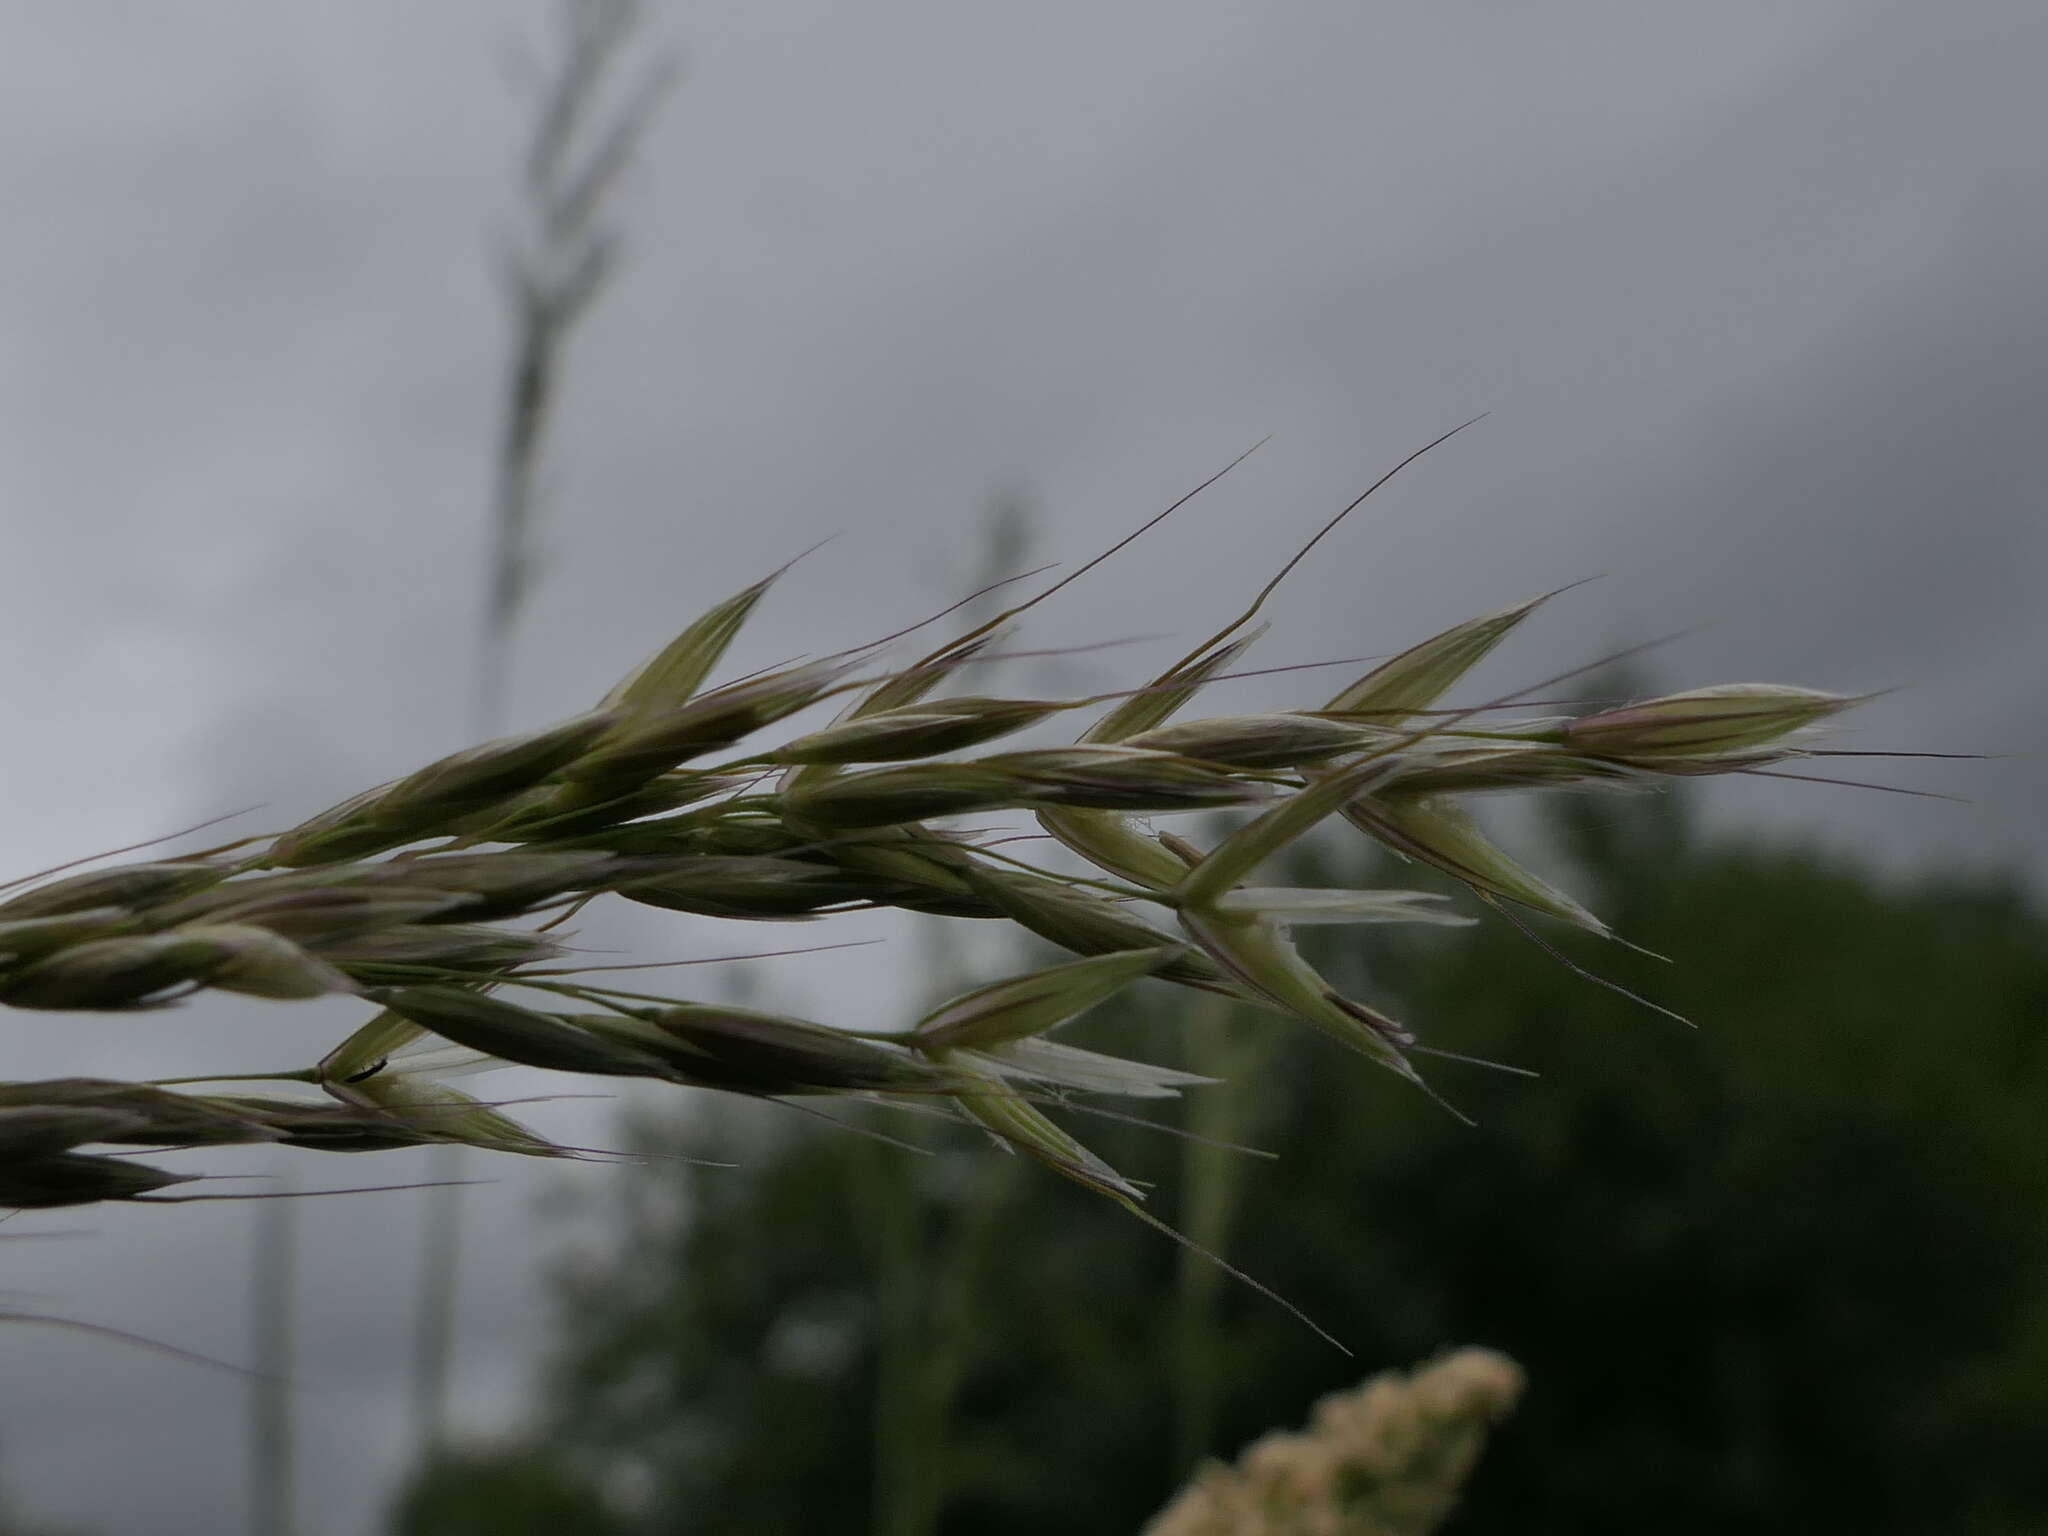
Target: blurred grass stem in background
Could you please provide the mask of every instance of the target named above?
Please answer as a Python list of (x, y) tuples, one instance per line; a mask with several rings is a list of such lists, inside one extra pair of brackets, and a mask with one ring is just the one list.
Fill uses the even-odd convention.
[[(675, 77), (674, 60), (662, 55), (619, 90), (618, 81), (643, 11), (639, 0), (558, 0), (555, 52), (545, 67), (522, 175), (524, 227), (505, 256), (505, 281), (513, 317), (512, 351), (505, 376), (486, 550), (486, 576), (473, 703), (472, 738), (486, 740), (505, 729), (517, 624), (537, 575), (536, 516), (542, 497), (543, 452), (566, 343), (606, 284), (617, 260), (618, 234), (607, 218), (608, 198)], [(463, 1149), (452, 1143), (431, 1149), (428, 1176), (442, 1185), (429, 1194), (424, 1218), (415, 1353), (415, 1414), (419, 1435), (430, 1444), (445, 1435), (458, 1305), (463, 1195)]]
[(297, 1528), (295, 1505), (293, 1391), (296, 1290), (296, 1206), (290, 1199), (262, 1201), (254, 1210), (250, 1359), (255, 1374), (250, 1386), (251, 1474), (249, 1498), (250, 1528), (258, 1536), (291, 1536)]

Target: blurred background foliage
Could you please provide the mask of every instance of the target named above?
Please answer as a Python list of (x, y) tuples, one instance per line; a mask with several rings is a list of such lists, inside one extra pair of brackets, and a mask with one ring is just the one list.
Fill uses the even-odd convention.
[(17, 1511), (5, 1496), (4, 1489), (0, 1489), (0, 1536), (79, 1536), (76, 1532), (63, 1530), (28, 1519)]
[[(1593, 904), (1625, 937), (1678, 963), (1563, 936), (1571, 957), (1697, 1021), (1691, 1030), (1575, 975), (1503, 921), (1460, 932), (1318, 930), (1317, 962), (1342, 989), (1393, 1004), (1430, 1044), (1540, 1071), (1530, 1082), (1439, 1059), (1429, 1075), (1477, 1129), (1315, 1035), (1149, 983), (1082, 1022), (1071, 1037), (1230, 1078), (1168, 1109), (1184, 1130), (1272, 1150), (1273, 1162), (1100, 1119), (1075, 1122), (1114, 1164), (1157, 1180), (1156, 1211), (1302, 1307), (1356, 1351), (1347, 1359), (1261, 1296), (1082, 1191), (936, 1125), (898, 1117), (877, 1126), (947, 1154), (924, 1158), (804, 1119), (691, 1108), (633, 1128), (642, 1151), (736, 1160), (737, 1169), (658, 1161), (620, 1178), (598, 1242), (564, 1264), (553, 1359), (520, 1439), (446, 1450), (421, 1466), (392, 1516), (400, 1536), (794, 1532), (832, 1526), (892, 1536), (1134, 1533), (1194, 1471), (1368, 1374), (1468, 1341), (1507, 1351), (1528, 1369), (1529, 1392), (1488, 1453), (1450, 1530), (1510, 1533), (1801, 1531), (2015, 1533), (2048, 1530), (2048, 1187), (2040, 1135), (2048, 1105), (2048, 926), (2019, 887), (1982, 875), (1906, 883), (1798, 850), (1701, 830), (1682, 795), (1561, 801), (1539, 828)], [(1334, 842), (1297, 855), (1286, 883), (1428, 882)]]

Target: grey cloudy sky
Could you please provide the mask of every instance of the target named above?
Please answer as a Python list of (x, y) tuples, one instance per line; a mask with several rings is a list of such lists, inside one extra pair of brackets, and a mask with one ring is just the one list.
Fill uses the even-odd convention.
[[(2034, 3), (1727, 0), (1712, 6), (1428, 0), (1137, 0), (1119, 5), (706, 0), (653, 6), (649, 36), (682, 49), (688, 72), (621, 196), (631, 261), (577, 346), (552, 469), (546, 576), (520, 641), (519, 722), (572, 712), (697, 610), (828, 533), (836, 542), (790, 576), (743, 644), (743, 666), (865, 638), (952, 593), (995, 492), (1027, 494), (1049, 559), (1088, 553), (1269, 431), (1269, 446), (1130, 557), (1063, 597), (1038, 632), (1054, 642), (1205, 632), (1330, 511), (1405, 452), (1482, 409), (1494, 414), (1388, 488), (1284, 588), (1267, 662), (1380, 652), (1470, 614), (1595, 572), (1486, 674), (1505, 686), (1676, 627), (1702, 626), (1658, 663), (1674, 685), (1762, 677), (1893, 692), (1858, 716), (1851, 744), (2008, 752), (2001, 762), (1884, 769), (1966, 805), (1776, 783), (1716, 791), (1716, 811), (1907, 866), (1954, 859), (2041, 872), (2048, 519), (2042, 512), (2048, 241), (2048, 10)], [(258, 801), (301, 812), (463, 742), (503, 309), (488, 263), (528, 105), (507, 62), (538, 8), (453, 0), (106, 0), (0, 8), (0, 321), (0, 638), (14, 746), (3, 760), (9, 869), (28, 869)], [(0, 1477), (40, 1514), (155, 1536), (240, 1529), (240, 1384), (78, 1337), (0, 1329)], [(406, 1452), (405, 1313), (417, 1195), (308, 1205), (300, 1405), (306, 1532), (361, 1536)], [(46, 1306), (242, 1358), (247, 1208), (88, 1213), (91, 1239), (9, 1246), (7, 1279)], [(347, 1025), (333, 1010), (250, 1008), (132, 1019), (7, 1019), (14, 1074), (171, 1071), (208, 1061), (305, 1060)], [(513, 1177), (472, 1199), (462, 1401), (475, 1423), (502, 1412), (535, 1332), (533, 1189), (587, 1170)], [(703, 952), (703, 936), (641, 925), (644, 943)], [(1149, 653), (1100, 658), (1103, 679), (1137, 675)], [(787, 971), (796, 995), (829, 969), (816, 959)]]

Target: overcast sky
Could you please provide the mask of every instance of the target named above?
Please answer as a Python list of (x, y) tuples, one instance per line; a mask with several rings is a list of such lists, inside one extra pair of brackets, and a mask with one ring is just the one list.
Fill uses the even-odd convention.
[[(1403, 454), (1480, 410), (1492, 415), (1389, 486), (1282, 589), (1267, 663), (1383, 652), (1463, 617), (1593, 573), (1484, 674), (1504, 687), (1674, 628), (1699, 627), (1656, 663), (1672, 685), (1764, 678), (1891, 693), (1858, 714), (1850, 745), (2011, 753), (1997, 763), (1880, 765), (1872, 775), (1968, 797), (1966, 805), (1775, 782), (1716, 792), (1715, 813), (1884, 860), (2044, 870), (2048, 521), (2042, 511), (2048, 243), (2048, 7), (2015, 3), (1498, 4), (1467, 0), (1140, 0), (1104, 5), (710, 0), (653, 6), (648, 42), (681, 50), (687, 73), (618, 199), (629, 264), (578, 343), (551, 466), (544, 580), (520, 638), (514, 723), (573, 713), (697, 611), (829, 533), (836, 541), (788, 577), (734, 657), (742, 667), (866, 638), (957, 593), (994, 495), (1029, 499), (1045, 559), (1087, 555), (1264, 434), (1273, 441), (1214, 492), (1043, 615), (1049, 643), (1207, 632), (1326, 515)], [(490, 442), (506, 323), (490, 260), (530, 104), (513, 61), (540, 9), (468, 0), (106, 0), (0, 8), (0, 326), (0, 668), (13, 731), (4, 774), (10, 873), (261, 801), (276, 822), (465, 743)], [(0, 1329), (0, 1479), (39, 1515), (154, 1536), (241, 1530), (241, 1384), (78, 1336)], [(419, 1195), (306, 1205), (300, 1407), (305, 1532), (363, 1536), (406, 1454), (406, 1311)], [(6, 1283), (45, 1307), (241, 1359), (249, 1207), (22, 1218), (7, 1229), (89, 1226), (92, 1238), (8, 1246)], [(10, 1076), (308, 1060), (349, 1026), (346, 1009), (251, 1007), (128, 1019), (9, 1017)], [(583, 1171), (512, 1176), (473, 1198), (461, 1387), (470, 1423), (501, 1415), (537, 1328), (535, 1188)], [(725, 940), (642, 922), (633, 936), (674, 953)], [(1148, 651), (1096, 660), (1104, 683), (1141, 677)], [(830, 970), (810, 959), (779, 973), (794, 999)], [(291, 1169), (305, 1185), (342, 1180), (311, 1159)]]

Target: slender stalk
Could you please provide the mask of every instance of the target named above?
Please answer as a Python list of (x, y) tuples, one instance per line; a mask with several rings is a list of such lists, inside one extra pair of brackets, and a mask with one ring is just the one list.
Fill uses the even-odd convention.
[(957, 1201), (954, 1223), (935, 1266), (929, 1309), (931, 1345), (923, 1366), (921, 1402), (927, 1431), (926, 1451), (913, 1461), (904, 1517), (899, 1526), (904, 1536), (928, 1536), (938, 1530), (950, 1479), (951, 1432), (955, 1399), (967, 1371), (970, 1342), (981, 1323), (975, 1303), (986, 1257), (995, 1240), (1005, 1187), (1016, 1172), (1014, 1159), (987, 1159), (977, 1166), (970, 1189)]
[(893, 1149), (874, 1142), (862, 1148), (863, 1195), (874, 1246), (875, 1388), (871, 1521), (872, 1536), (915, 1536), (916, 1520), (910, 1489), (920, 1457), (924, 1455), (920, 1370), (923, 1277), (921, 1227), (922, 1201), (917, 1188), (903, 1179), (902, 1160)]
[[(612, 76), (641, 14), (639, 0), (560, 0), (561, 48), (546, 81), (523, 169), (523, 194), (529, 227), (507, 264), (515, 331), (502, 394), (486, 553), (486, 581), (472, 705), (475, 738), (492, 738), (505, 728), (515, 632), (533, 583), (533, 545), (543, 455), (566, 342), (611, 275), (616, 237), (603, 215), (609, 191), (639, 145), (653, 112), (673, 80), (673, 60), (658, 58), (607, 108)], [(430, 1151), (427, 1178), (436, 1184), (426, 1203), (415, 1347), (415, 1416), (422, 1443), (433, 1446), (444, 1438), (458, 1308), (464, 1152), (460, 1146), (443, 1143)]]
[[(1215, 1309), (1225, 1272), (1189, 1247), (1178, 1254), (1174, 1299), (1173, 1402), (1169, 1476), (1178, 1483), (1213, 1449), (1222, 1389)], [(1246, 1159), (1223, 1146), (1243, 1138), (1250, 1119), (1245, 1088), (1234, 1094), (1194, 1094), (1185, 1099), (1188, 1139), (1183, 1143), (1181, 1231), (1207, 1252), (1227, 1257), (1230, 1230), (1239, 1206)], [(1209, 995), (1191, 1009), (1187, 1025), (1194, 1071), (1242, 1085), (1250, 1083), (1271, 1048), (1271, 1032), (1232, 1026), (1239, 1009), (1223, 997)]]
[(254, 1212), (251, 1299), (251, 1357), (255, 1373), (249, 1395), (249, 1529), (252, 1536), (290, 1536), (295, 1527), (294, 1443), (290, 1381), (293, 1359), (296, 1228), (296, 1202), (287, 1199), (261, 1201)]
[[(956, 1218), (937, 1241), (927, 1244), (921, 1224), (927, 1201), (915, 1183), (903, 1178), (901, 1161), (878, 1144), (871, 1148), (868, 1166), (875, 1171), (864, 1192), (877, 1229), (877, 1384), (873, 1522), (874, 1536), (931, 1536), (936, 1531), (948, 1481), (948, 1440), (952, 1403), (966, 1364), (967, 1331), (972, 1325), (969, 1283), (989, 1236), (996, 1190), (985, 1186), (956, 1208)], [(1018, 497), (1004, 494), (991, 504), (981, 570), (973, 584), (983, 600), (1007, 573), (1022, 567), (1029, 553), (1028, 509)], [(938, 923), (927, 919), (919, 927), (920, 972), (933, 996), (947, 996), (963, 983), (954, 937)], [(979, 619), (991, 603), (979, 599), (964, 606), (969, 621)]]
[(616, 237), (603, 215), (609, 192), (635, 151), (674, 76), (673, 59), (657, 58), (609, 108), (610, 81), (641, 14), (639, 0), (561, 0), (561, 51), (546, 82), (522, 177), (529, 229), (506, 265), (516, 330), (502, 396), (475, 699), (476, 720), (486, 734), (502, 727), (516, 627), (533, 582), (533, 537), (539, 499), (539, 470), (566, 342), (610, 277), (616, 255)]
[(465, 1159), (461, 1147), (443, 1144), (429, 1149), (426, 1178), (434, 1183), (424, 1201), (420, 1284), (414, 1354), (414, 1411), (423, 1446), (438, 1447), (445, 1435), (448, 1391), (454, 1343), (454, 1326), (459, 1279), (461, 1198), (462, 1186), (451, 1181), (462, 1178)]

